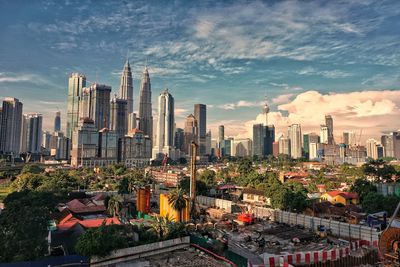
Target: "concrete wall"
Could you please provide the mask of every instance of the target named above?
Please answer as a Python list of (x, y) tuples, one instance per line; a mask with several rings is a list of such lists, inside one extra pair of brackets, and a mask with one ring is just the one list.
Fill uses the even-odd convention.
[(113, 251), (109, 256), (102, 258), (95, 257), (91, 259), (90, 266), (96, 267), (101, 266), (105, 266), (114, 265), (118, 263), (128, 262), (142, 257), (150, 256), (172, 251), (184, 248), (189, 247), (190, 243), (190, 239), (188, 235), (187, 237), (178, 238), (149, 244), (122, 249)]
[(297, 225), (301, 225), (309, 229), (317, 230), (318, 225), (323, 225), (331, 229), (333, 234), (340, 237), (363, 240), (369, 241), (372, 244), (377, 242), (379, 238), (379, 233), (373, 228), (365, 226), (352, 224), (331, 220), (294, 213), (278, 210), (268, 208), (256, 207), (254, 211), (255, 216), (259, 218), (268, 218), (273, 221), (290, 224)]
[(205, 196), (197, 196), (196, 199), (199, 204), (202, 205), (209, 207), (215, 207), (223, 209), (230, 213), (231, 212), (232, 202), (228, 200), (219, 199)]
[[(319, 225), (324, 225), (332, 230), (333, 234), (339, 237), (363, 240), (370, 242), (372, 244), (376, 244), (379, 239), (379, 232), (370, 227), (352, 224), (310, 216), (278, 210), (270, 209), (272, 208), (254, 207), (253, 212), (257, 218), (268, 218), (273, 221), (296, 225), (301, 225), (306, 228), (316, 230)], [(215, 207), (224, 208), (227, 212), (231, 212), (232, 203), (231, 201), (202, 196), (197, 196), (198, 203), (209, 207)]]

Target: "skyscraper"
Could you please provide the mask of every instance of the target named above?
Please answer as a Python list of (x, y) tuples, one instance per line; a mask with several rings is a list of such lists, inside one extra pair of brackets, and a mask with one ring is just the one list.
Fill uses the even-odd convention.
[(356, 145), (356, 137), (355, 132), (351, 131), (347, 131), (349, 132), (343, 132), (343, 143), (349, 146), (353, 146)]
[(115, 132), (118, 138), (122, 138), (128, 131), (128, 124), (127, 101), (123, 99), (120, 99), (115, 96), (111, 101), (110, 108), (111, 108), (110, 112), (111, 117), (110, 122), (110, 129)]
[(77, 73), (72, 73), (69, 77), (68, 90), (67, 117), (67, 121), (66, 136), (71, 139), (73, 130), (77, 126), (79, 119), (80, 114), (79, 107), (79, 103), (82, 92), (82, 90), (86, 85), (86, 78), (83, 74)]
[(185, 138), (184, 133), (184, 129), (180, 128), (176, 128), (175, 135), (175, 142), (174, 140), (175, 146), (176, 148), (182, 151), (184, 151)]
[(199, 151), (198, 149), (199, 155), (201, 155), (202, 156), (206, 154), (206, 130), (207, 126), (206, 121), (207, 117), (206, 116), (206, 105), (204, 104), (195, 104), (194, 107), (194, 117), (196, 118), (198, 125), (198, 140), (196, 140), (199, 146)]
[(393, 139), (393, 135), (392, 133), (390, 134), (385, 134), (381, 136), (381, 143), (384, 148), (384, 156), (387, 157), (394, 157), (394, 148)]
[(149, 136), (152, 141), (153, 138), (153, 118), (152, 113), (151, 90), (151, 84), (149, 74), (147, 67), (146, 67), (142, 75), (141, 82), (140, 90), (139, 111), (139, 128), (144, 134)]
[(400, 131), (397, 131), (392, 133), (393, 137), (393, 155), (396, 159), (400, 159)]
[(260, 157), (264, 157), (273, 154), (273, 149), (272, 145), (275, 140), (275, 129), (274, 125), (266, 126), (262, 124), (256, 124), (254, 125), (253, 126), (253, 155), (256, 155)]
[(89, 118), (93, 120), (95, 127), (99, 130), (105, 128), (109, 128), (110, 120), (110, 100), (111, 86), (94, 83), (88, 88), (84, 88), (82, 91), (82, 95), (80, 103), (80, 118)]
[(127, 112), (132, 114), (133, 110), (133, 82), (131, 68), (129, 62), (129, 60), (127, 60), (124, 66), (123, 73), (122, 71), (121, 78), (120, 89), (119, 93), (119, 97), (127, 101)]
[(319, 143), (319, 136), (315, 133), (308, 133), (303, 135), (303, 150), (305, 158), (308, 158), (309, 156), (310, 150), (309, 152), (310, 147), (309, 147), (311, 143)]
[(183, 150), (187, 155), (191, 155), (191, 144), (193, 141), (197, 142), (199, 133), (198, 122), (194, 115), (190, 114), (191, 115), (188, 115), (185, 122), (184, 133), (184, 145)]
[(54, 122), (54, 132), (58, 132), (61, 131), (61, 113), (62, 112), (58, 111), (57, 110)]
[(329, 142), (329, 130), (327, 126), (325, 125), (321, 125), (320, 128), (320, 142), (324, 144), (328, 144)]
[(1, 115), (0, 130), (0, 152), (7, 154), (12, 153), (15, 155), (18, 155), (20, 151), (21, 139), (22, 117), (22, 113), (23, 105), (18, 99), (14, 98), (5, 98), (2, 105)]
[(22, 133), (21, 152), (27, 152), (36, 154), (41, 153), (42, 135), (42, 121), (43, 119), (42, 114), (36, 113), (29, 113), (24, 115), (23, 122)]
[(211, 149), (212, 137), (211, 130), (209, 130), (206, 134), (206, 155), (211, 155)]
[(218, 138), (217, 142), (220, 144), (224, 141), (225, 137), (224, 139), (224, 125), (220, 125), (219, 128)]
[(153, 158), (158, 158), (164, 154), (169, 154), (169, 156), (173, 157), (173, 155), (170, 155), (169, 151), (174, 148), (174, 127), (175, 123), (174, 116), (174, 99), (172, 95), (168, 91), (166, 88), (160, 95), (158, 99), (158, 110), (157, 135), (155, 145), (153, 151)]
[(301, 128), (300, 124), (292, 124), (292, 125), (288, 127), (288, 137), (290, 140), (290, 153), (291, 157), (295, 159), (303, 157), (302, 156), (302, 152), (301, 147), (302, 149), (301, 138)]
[(291, 152), (290, 151), (290, 139), (282, 136), (279, 139), (279, 154), (283, 154), (288, 155), (290, 156)]
[(331, 115), (326, 115), (325, 118), (325, 125), (327, 126), (328, 132), (328, 144), (334, 144), (333, 129), (333, 119)]

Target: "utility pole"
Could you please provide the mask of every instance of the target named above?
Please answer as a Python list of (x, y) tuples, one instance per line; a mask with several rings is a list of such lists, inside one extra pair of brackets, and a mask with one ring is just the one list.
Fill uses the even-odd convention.
[(196, 164), (197, 148), (197, 144), (193, 141), (192, 140), (191, 147), (191, 155), (190, 170), (191, 174), (190, 179), (190, 204), (191, 202), (190, 212), (191, 218), (197, 217), (195, 214), (196, 210), (195, 208), (196, 198)]

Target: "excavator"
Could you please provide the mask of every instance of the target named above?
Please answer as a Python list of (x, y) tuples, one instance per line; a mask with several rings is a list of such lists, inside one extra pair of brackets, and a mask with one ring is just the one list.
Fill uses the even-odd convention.
[(387, 228), (381, 233), (379, 240), (378, 246), (381, 256), (383, 257), (385, 266), (400, 266), (400, 218), (398, 217), (398, 213), (400, 209), (400, 201), (389, 221)]

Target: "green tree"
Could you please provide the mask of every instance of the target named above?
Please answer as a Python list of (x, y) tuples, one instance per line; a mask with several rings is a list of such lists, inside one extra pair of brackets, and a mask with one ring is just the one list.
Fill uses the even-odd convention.
[(114, 250), (128, 247), (128, 239), (126, 234), (122, 229), (121, 231), (121, 226), (115, 225), (108, 225), (108, 227), (104, 224), (97, 228), (92, 228), (87, 230), (78, 240), (75, 246), (75, 249), (78, 254), (88, 257), (98, 256), (99, 257), (103, 257), (108, 256), (110, 252)]
[(179, 213), (179, 219), (181, 223), (183, 220), (183, 212), (182, 212), (187, 206), (187, 196), (186, 198), (185, 193), (182, 189), (178, 188), (171, 191), (168, 196), (168, 201), (171, 206)]
[(119, 216), (119, 214), (122, 208), (123, 200), (121, 195), (113, 195), (108, 199), (107, 206), (107, 211), (110, 216), (114, 217)]
[(35, 164), (25, 164), (23, 168), (22, 169), (21, 174), (41, 174), (39, 173), (43, 172), (43, 170), (39, 165)]
[(155, 216), (151, 224), (151, 229), (157, 236), (159, 241), (160, 240), (164, 240), (169, 234), (170, 226), (172, 223), (172, 221), (167, 217), (169, 216), (163, 217)]
[(356, 179), (354, 183), (352, 185), (350, 189), (351, 192), (355, 192), (358, 193), (361, 202), (363, 200), (365, 196), (369, 194), (371, 192), (377, 192), (377, 189), (375, 185), (369, 181), (365, 179)]
[(56, 202), (52, 194), (43, 192), (26, 191), (16, 192), (9, 194), (4, 201), (5, 205), (5, 209), (0, 214), (0, 262), (25, 261), (35, 260), (44, 256), (47, 252), (47, 243), (46, 239), (48, 232), (47, 228), (50, 217), (50, 210), (53, 209)]
[(211, 187), (215, 186), (216, 182), (215, 179), (216, 175), (214, 171), (206, 169), (206, 170), (203, 171), (198, 177), (199, 180), (204, 182), (205, 183), (207, 187)]
[(252, 161), (248, 158), (244, 158), (240, 160), (238, 165), (237, 170), (242, 177), (246, 175), (254, 170)]
[[(208, 191), (207, 185), (202, 181), (198, 180), (196, 180), (196, 194), (199, 195), (207, 195)], [(182, 178), (179, 183), (179, 188), (180, 188), (188, 194), (190, 193), (190, 177), (185, 176), (187, 177)]]

